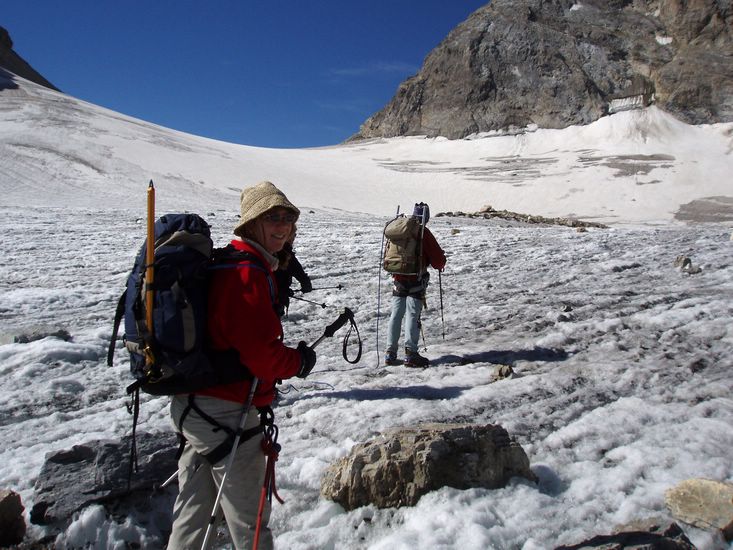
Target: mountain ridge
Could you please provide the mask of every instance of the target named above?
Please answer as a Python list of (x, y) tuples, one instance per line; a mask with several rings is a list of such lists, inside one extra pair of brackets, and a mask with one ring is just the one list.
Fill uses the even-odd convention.
[(40, 85), (56, 91), (61, 91), (37, 71), (26, 61), (18, 54), (13, 50), (13, 42), (8, 31), (4, 27), (0, 26), (0, 67), (4, 68), (15, 74)]
[(560, 128), (592, 122), (614, 111), (612, 102), (630, 97), (642, 107), (653, 103), (688, 124), (733, 122), (733, 9), (713, 0), (615, 0), (607, 2), (596, 0), (495, 0), (473, 13), (428, 54), (420, 71), (403, 82), (388, 105), (367, 119), (349, 140), (412, 135), (439, 136), (456, 139), (483, 132), (536, 125), (542, 128)]

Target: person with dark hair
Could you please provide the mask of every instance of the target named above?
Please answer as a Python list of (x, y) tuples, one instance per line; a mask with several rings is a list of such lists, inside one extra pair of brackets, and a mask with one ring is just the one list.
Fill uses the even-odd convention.
[[(273, 417), (271, 408), (278, 380), (294, 377), (306, 378), (316, 364), (316, 354), (303, 340), (294, 348), (284, 345), (282, 326), (276, 311), (277, 299), (273, 272), (279, 264), (276, 255), (291, 237), (300, 212), (274, 184), (264, 181), (241, 192), (241, 217), (234, 229), (235, 239), (230, 242), (234, 249), (258, 259), (237, 264), (236, 268), (214, 270), (208, 298), (208, 340), (213, 351), (233, 354), (250, 375), (246, 380), (212, 387), (189, 394), (174, 395), (171, 402), (171, 416), (177, 430), (187, 441), (178, 463), (179, 493), (174, 506), (172, 531), (168, 545), (168, 550), (185, 550), (202, 548), (221, 482), (226, 478), (219, 502), (235, 549), (251, 548), (258, 525), (259, 498), (266, 474), (266, 459), (263, 449), (263, 421)], [(266, 499), (259, 531), (259, 548), (272, 549), (272, 534), (267, 526), (271, 505)], [(252, 404), (261, 414), (250, 411), (243, 427), (240, 422), (253, 387)], [(234, 449), (232, 435), (240, 432), (240, 445)]]
[(290, 299), (295, 294), (291, 288), (294, 277), (300, 284), (300, 289), (304, 294), (312, 291), (313, 289), (310, 278), (296, 256), (293, 246), (296, 230), (294, 227), (292, 236), (277, 255), (279, 262), (278, 268), (274, 274), (278, 289), (278, 302), (277, 311), (279, 316), (282, 317), (287, 314)]
[[(426, 225), (429, 219), (429, 206), (422, 202), (415, 205), (413, 215), (420, 223), (418, 249), (421, 255), (419, 272), (414, 274), (393, 274), (392, 306), (387, 337), (387, 347), (384, 360), (386, 365), (404, 365), (412, 367), (426, 367), (430, 361), (418, 353), (418, 345), (420, 333), (420, 317), (425, 301), (425, 297), (429, 279), (428, 266), (441, 271), (445, 268), (446, 260), (445, 254)], [(405, 359), (401, 362), (397, 357), (398, 344), (404, 319), (405, 345)]]

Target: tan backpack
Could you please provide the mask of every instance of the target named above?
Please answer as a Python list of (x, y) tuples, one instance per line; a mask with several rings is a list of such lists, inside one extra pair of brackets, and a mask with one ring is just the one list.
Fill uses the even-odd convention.
[(421, 229), (420, 220), (413, 216), (400, 215), (386, 225), (384, 232), (387, 241), (383, 258), (383, 266), (386, 271), (393, 274), (412, 275), (419, 275), (423, 268), (422, 262)]

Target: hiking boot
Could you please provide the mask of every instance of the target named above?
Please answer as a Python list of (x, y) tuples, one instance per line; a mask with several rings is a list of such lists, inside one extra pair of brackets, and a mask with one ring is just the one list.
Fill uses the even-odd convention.
[(402, 361), (398, 360), (395, 351), (387, 350), (385, 354), (385, 358), (384, 361), (386, 366), (392, 366), (401, 365)]
[(429, 360), (426, 358), (420, 355), (417, 351), (405, 350), (406, 357), (404, 361), (404, 365), (410, 367), (427, 367), (429, 364)]

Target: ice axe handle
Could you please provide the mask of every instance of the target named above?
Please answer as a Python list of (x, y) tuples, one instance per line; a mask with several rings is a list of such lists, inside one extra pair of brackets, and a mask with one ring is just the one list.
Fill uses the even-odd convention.
[(313, 350), (324, 338), (332, 336), (351, 319), (353, 319), (353, 312), (348, 308), (344, 308), (344, 310), (334, 322), (326, 327), (323, 335), (310, 346)]

